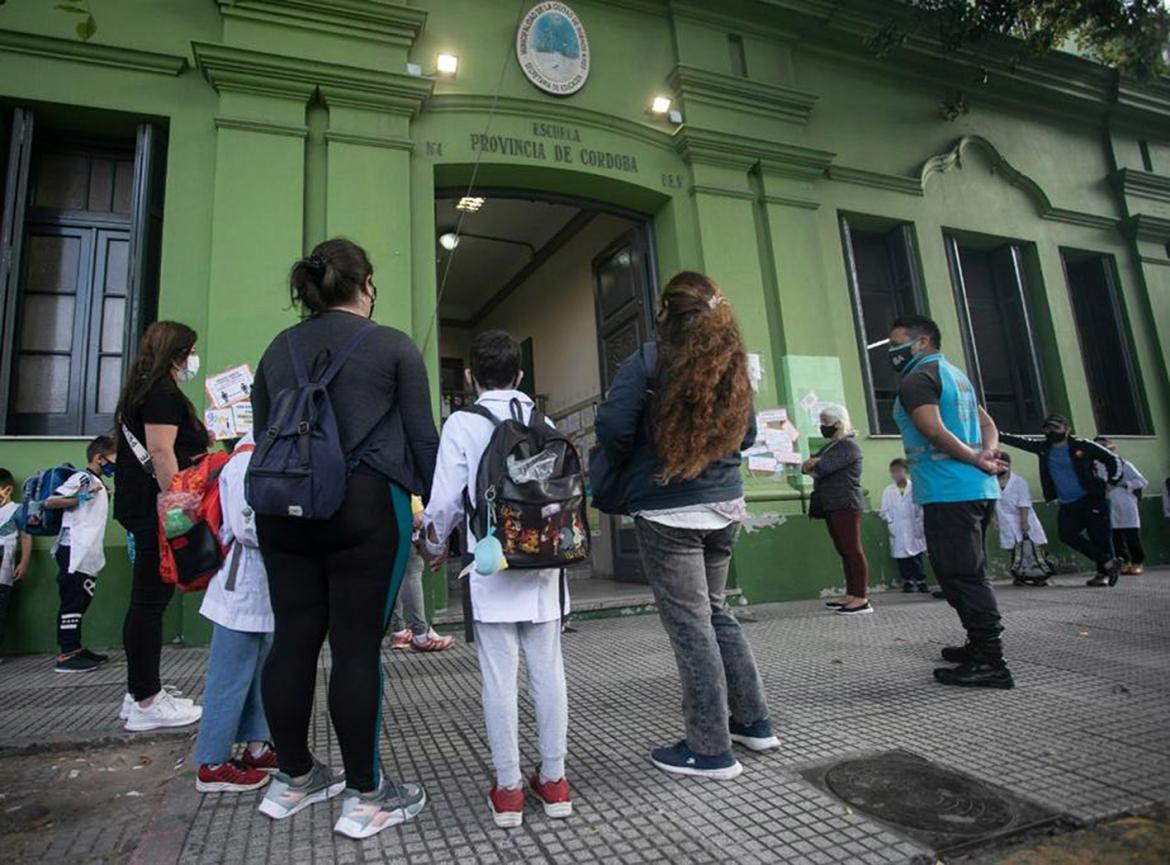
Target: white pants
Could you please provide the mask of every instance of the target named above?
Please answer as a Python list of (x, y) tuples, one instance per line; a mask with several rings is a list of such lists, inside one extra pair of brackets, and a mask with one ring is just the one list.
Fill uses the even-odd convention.
[(561, 646), (561, 621), (555, 620), (541, 623), (474, 623), (475, 637), (483, 683), (482, 697), (486, 729), (497, 777), (497, 785), (502, 788), (516, 788), (522, 784), (518, 737), (518, 682), (519, 648), (523, 647), (527, 673), (528, 691), (535, 708), (541, 758), (540, 773), (547, 780), (557, 780), (564, 776), (564, 764), (567, 748), (568, 707)]

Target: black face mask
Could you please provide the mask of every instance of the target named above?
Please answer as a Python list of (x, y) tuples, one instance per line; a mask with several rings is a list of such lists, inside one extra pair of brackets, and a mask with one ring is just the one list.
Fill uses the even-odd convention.
[(830, 426), (820, 425), (820, 431), (823, 438), (831, 438), (837, 433), (837, 426)]
[(1066, 432), (1045, 431), (1045, 437), (1049, 443), (1055, 444), (1059, 444), (1063, 442), (1067, 439), (1068, 435)]

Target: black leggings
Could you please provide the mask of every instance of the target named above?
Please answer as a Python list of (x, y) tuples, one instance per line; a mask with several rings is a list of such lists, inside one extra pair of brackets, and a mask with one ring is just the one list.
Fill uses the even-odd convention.
[(1143, 565), (1145, 556), (1141, 538), (1141, 528), (1116, 528), (1111, 531), (1116, 555), (1130, 565)]
[(157, 526), (132, 530), (135, 548), (130, 604), (123, 625), (123, 640), (127, 663), (127, 688), (135, 700), (140, 701), (158, 694), (161, 689), (160, 668), (164, 612), (174, 592), (174, 586), (162, 582), (160, 574), (160, 557)]
[(300, 777), (313, 768), (308, 739), (320, 648), (327, 634), (332, 654), (328, 696), (329, 710), (342, 755), (347, 786), (366, 793), (376, 788), (380, 774), (378, 744), (381, 722), (382, 690), (381, 644), (408, 559), (412, 525), (409, 494), (379, 476), (358, 473), (351, 476), (344, 504), (330, 520), (314, 521), (282, 517), (258, 517), (257, 528), (267, 573), (275, 624), (274, 642), (263, 673), (263, 702), (282, 772)]

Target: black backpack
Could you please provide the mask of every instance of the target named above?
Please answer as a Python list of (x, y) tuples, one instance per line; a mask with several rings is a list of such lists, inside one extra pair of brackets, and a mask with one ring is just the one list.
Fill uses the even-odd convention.
[(495, 430), (480, 461), (475, 480), (476, 506), (472, 508), (468, 491), (463, 494), (472, 532), (482, 540), (492, 529), (501, 544), (510, 569), (562, 568), (588, 559), (591, 541), (586, 509), (586, 489), (580, 457), (574, 445), (547, 423), (543, 415), (534, 409), (527, 425), (523, 420), (523, 409), (518, 399), (511, 400), (511, 418), (502, 421), (484, 406), (472, 405), (459, 410), (482, 416), (493, 424)]

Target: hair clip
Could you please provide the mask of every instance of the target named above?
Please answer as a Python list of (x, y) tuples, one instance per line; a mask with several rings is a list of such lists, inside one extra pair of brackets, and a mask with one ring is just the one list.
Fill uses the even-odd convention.
[(315, 269), (323, 269), (326, 267), (326, 263), (323, 258), (315, 254), (305, 257), (304, 261), (307, 265)]
[(721, 305), (725, 302), (725, 298), (721, 295), (714, 295), (707, 302), (709, 309), (712, 310)]

